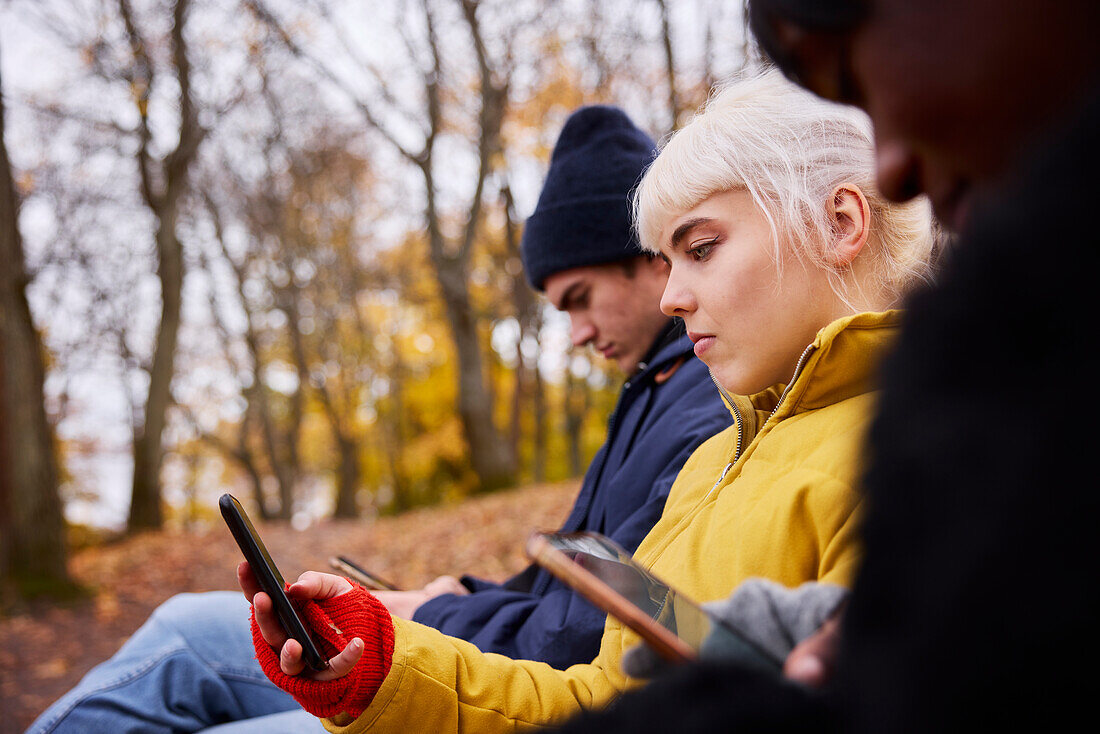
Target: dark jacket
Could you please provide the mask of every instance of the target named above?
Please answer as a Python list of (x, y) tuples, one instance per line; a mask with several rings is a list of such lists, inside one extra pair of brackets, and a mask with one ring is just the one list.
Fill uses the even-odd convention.
[(905, 334), (886, 370), (880, 415), (870, 434), (872, 459), (866, 481), (870, 504), (865, 531), (867, 557), (854, 589), (846, 620), (847, 644), (840, 682), (854, 716), (852, 729), (862, 732), (993, 731), (1068, 731), (1095, 715), (1095, 672), (1086, 672), (1097, 654), (1100, 589), (1097, 584), (1097, 530), (1100, 513), (1096, 476), (1097, 433), (1090, 394), (1096, 380), (1097, 279), (1100, 250), (1091, 211), (1100, 195), (1100, 98), (1098, 94), (1077, 124), (1057, 134), (992, 202), (977, 216), (952, 253), (938, 288), (913, 299)]
[[(705, 367), (694, 355), (692, 344), (677, 321), (663, 332), (641, 370), (624, 385), (609, 422), (607, 438), (590, 465), (578, 497), (561, 531), (595, 531), (608, 536), (632, 552), (659, 518), (671, 486), (684, 462), (703, 441), (729, 426), (732, 419)], [(442, 595), (420, 606), (413, 620), (434, 627), (449, 635), (471, 641), (483, 651), (499, 653), (517, 659), (542, 660), (560, 669), (593, 659), (598, 651), (605, 615), (540, 568), (532, 566), (500, 585), (466, 576), (462, 581), (473, 593), (468, 596)]]

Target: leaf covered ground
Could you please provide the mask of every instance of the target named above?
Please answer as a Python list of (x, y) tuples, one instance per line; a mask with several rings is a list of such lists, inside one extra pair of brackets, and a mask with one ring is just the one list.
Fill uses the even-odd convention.
[[(0, 734), (22, 732), (46, 706), (75, 684), (95, 664), (110, 656), (161, 602), (176, 593), (235, 588), (234, 570), (241, 555), (224, 526), (212, 525), (201, 532), (151, 532), (108, 545), (85, 549), (73, 555), (69, 567), (76, 580), (93, 591), (86, 600), (62, 606), (37, 601), (6, 617), (0, 617)], [(307, 569), (328, 570), (327, 559), (334, 554), (347, 555), (384, 578), (413, 589), (439, 575), (469, 573), (491, 579), (502, 579), (526, 565), (522, 552), (523, 540), (533, 528), (557, 528), (563, 521), (580, 485), (576, 481), (538, 486), (471, 499), (455, 505), (420, 509), (397, 517), (352, 521), (326, 521), (299, 532), (284, 524), (256, 524), (284, 576), (291, 579)]]

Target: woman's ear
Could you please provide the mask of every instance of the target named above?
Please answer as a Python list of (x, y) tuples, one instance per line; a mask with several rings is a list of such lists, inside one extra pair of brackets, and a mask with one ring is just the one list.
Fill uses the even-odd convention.
[(844, 183), (835, 188), (832, 195), (831, 212), (834, 236), (826, 245), (826, 259), (834, 268), (841, 269), (849, 267), (861, 251), (869, 236), (871, 221), (870, 207), (864, 194), (856, 184)]

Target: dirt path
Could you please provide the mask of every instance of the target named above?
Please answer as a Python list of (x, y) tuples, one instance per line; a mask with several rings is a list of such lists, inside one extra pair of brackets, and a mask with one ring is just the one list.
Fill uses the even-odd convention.
[[(95, 664), (110, 656), (162, 601), (176, 593), (235, 588), (234, 570), (240, 555), (225, 527), (214, 525), (197, 533), (150, 533), (108, 546), (85, 550), (73, 556), (70, 569), (78, 581), (97, 590), (89, 600), (67, 607), (36, 604), (11, 617), (0, 618), (0, 734), (21, 733), (46, 706), (71, 687)], [(287, 579), (307, 569), (327, 570), (328, 556), (343, 553), (400, 585), (413, 588), (441, 574), (466, 572), (492, 579), (502, 579), (524, 566), (521, 543), (531, 529), (559, 527), (578, 490), (578, 481), (537, 486), (470, 500), (454, 506), (422, 509), (397, 517), (367, 521), (330, 521), (298, 532), (283, 524), (257, 527)]]

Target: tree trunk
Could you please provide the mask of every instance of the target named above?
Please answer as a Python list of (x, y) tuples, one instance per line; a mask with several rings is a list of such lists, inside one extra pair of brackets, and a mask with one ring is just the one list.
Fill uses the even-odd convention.
[(263, 485), (263, 480), (253, 459), (250, 452), (243, 452), (238, 459), (248, 476), (253, 497), (260, 519), (264, 521), (268, 521), (272, 519), (271, 514), (268, 509), (264, 494)]
[(0, 554), (0, 577), (8, 573), (25, 588), (28, 581), (38, 586), (68, 585), (63, 517), (58, 485), (58, 469), (53, 437), (44, 406), (44, 369), (40, 339), (34, 327), (25, 291), (28, 279), (24, 267), (25, 259), (17, 221), (18, 199), (4, 138), (4, 100), (0, 94), (0, 264), (0, 370), (0, 423), (5, 427), (0, 439), (0, 509), (3, 529)]
[[(569, 370), (566, 377), (565, 413), (564, 419), (566, 435), (569, 441), (568, 452), (572, 474), (579, 477), (585, 470), (581, 435), (584, 419), (590, 407), (590, 394), (587, 382), (574, 376)], [(572, 347), (568, 355), (571, 359), (573, 352)]]
[(535, 366), (532, 371), (533, 379), (533, 403), (535, 427), (534, 436), (533, 469), (535, 482), (544, 482), (546, 478), (547, 450), (546, 410), (545, 387), (536, 361)]
[(8, 419), (4, 399), (5, 394), (4, 367), (4, 360), (0, 358), (0, 608), (2, 608), (6, 594), (7, 580), (12, 576), (11, 555), (11, 545), (12, 493), (10, 472), (6, 468), (11, 465), (10, 452), (7, 433)]
[[(143, 200), (158, 221), (155, 238), (161, 294), (161, 317), (157, 332), (152, 363), (149, 368), (150, 382), (141, 426), (136, 428), (134, 440), (134, 469), (128, 531), (161, 527), (163, 523), (160, 476), (164, 453), (162, 443), (168, 408), (171, 402), (171, 386), (180, 321), (184, 263), (182, 246), (176, 231), (180, 204), (186, 190), (189, 170), (203, 136), (191, 93), (191, 70), (184, 33), (191, 0), (176, 0), (172, 8), (171, 55), (177, 83), (180, 112), (177, 147), (159, 160), (154, 160), (149, 148), (152, 137), (148, 103), (156, 67), (149, 53), (149, 45), (142, 37), (128, 0), (119, 0), (118, 7), (130, 42), (136, 74), (142, 75), (142, 97), (136, 100), (139, 117), (139, 144), (136, 154)], [(160, 169), (159, 175), (152, 174), (154, 166)]]
[[(546, 436), (544, 387), (538, 367), (540, 349), (536, 349), (531, 369), (527, 367), (522, 348), (527, 336), (533, 336), (537, 345), (542, 323), (542, 303), (522, 276), (518, 276), (512, 284), (512, 302), (520, 332), (516, 344), (516, 378), (513, 398), (511, 423), (512, 427), (511, 446), (514, 461), (518, 467), (522, 429), (522, 414), (526, 410), (528, 396), (533, 401), (534, 413), (532, 471), (535, 482), (544, 481), (546, 464)], [(520, 258), (519, 231), (512, 192), (506, 182), (501, 188), (502, 202), (505, 215), (505, 234), (509, 257)]]
[(160, 211), (157, 235), (158, 267), (162, 305), (152, 365), (150, 369), (150, 383), (144, 410), (144, 423), (135, 436), (133, 485), (128, 527), (130, 531), (161, 527), (163, 523), (161, 500), (160, 472), (164, 455), (162, 443), (168, 408), (171, 401), (171, 383), (174, 373), (175, 353), (180, 323), (183, 274), (183, 259), (182, 246), (175, 234), (176, 212), (174, 204)]
[(295, 474), (284, 459), (276, 431), (274, 418), (271, 413), (266, 385), (261, 380), (261, 374), (258, 370), (255, 377), (256, 381), (250, 394), (254, 397), (259, 417), (263, 444), (267, 454), (271, 472), (276, 479), (279, 502), (279, 506), (272, 517), (285, 520), (290, 518), (294, 484), (296, 480)]
[(680, 96), (677, 89), (675, 62), (674, 58), (669, 4), (667, 0), (657, 0), (660, 9), (662, 29), (662, 40), (665, 57), (665, 67), (668, 91), (668, 102), (671, 121), (669, 131), (673, 132), (678, 129), (681, 112)]
[(486, 382), (480, 339), (467, 288), (465, 268), (455, 263), (448, 265), (437, 265), (436, 272), (458, 357), (458, 412), (469, 446), (471, 466), (479, 479), (479, 491), (490, 491), (511, 485), (514, 481), (515, 466), (508, 447), (494, 423), (493, 404)]
[(395, 513), (401, 512), (411, 507), (411, 484), (403, 467), (402, 450), (406, 443), (408, 431), (406, 427), (405, 389), (406, 367), (395, 345), (393, 366), (390, 372), (390, 392), (388, 402), (390, 406), (385, 415), (379, 415), (383, 427), (382, 434), (383, 447), (390, 472), (392, 487), (392, 500), (390, 506)]
[(300, 314), (298, 306), (299, 293), (291, 277), (291, 283), (282, 295), (283, 306), (282, 310), (286, 314), (288, 335), (297, 378), (297, 386), (290, 398), (290, 420), (284, 444), (286, 462), (293, 479), (287, 486), (282, 500), (286, 512), (291, 513), (297, 492), (297, 485), (302, 473), (301, 453), (299, 449), (305, 413), (306, 390), (309, 383), (309, 373), (300, 326)]
[(348, 427), (350, 420), (346, 421), (342, 419), (334, 397), (328, 385), (322, 380), (315, 388), (329, 422), (334, 442), (338, 452), (339, 460), (336, 475), (336, 494), (334, 517), (346, 519), (356, 518), (359, 514), (356, 499), (360, 481), (359, 448), (357, 441), (350, 434)]
[(357, 447), (356, 443), (337, 433), (337, 443), (340, 459), (336, 487), (336, 501), (334, 513), (334, 517), (348, 519), (358, 518), (359, 514), (356, 497), (360, 481), (360, 472)]

